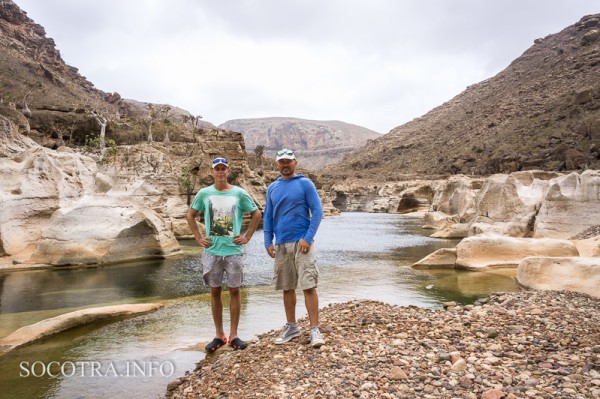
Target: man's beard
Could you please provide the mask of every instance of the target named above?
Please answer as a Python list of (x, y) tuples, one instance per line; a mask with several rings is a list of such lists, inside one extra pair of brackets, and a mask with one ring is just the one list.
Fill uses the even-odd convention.
[(294, 174), (295, 170), (295, 168), (291, 167), (285, 167), (280, 170), (281, 175), (285, 176), (289, 176)]

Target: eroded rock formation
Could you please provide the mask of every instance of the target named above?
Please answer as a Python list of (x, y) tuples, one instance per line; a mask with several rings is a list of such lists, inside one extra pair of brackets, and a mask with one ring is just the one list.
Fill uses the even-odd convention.
[(104, 195), (84, 196), (70, 206), (57, 209), (51, 216), (36, 243), (35, 251), (28, 262), (57, 265), (94, 264), (141, 259), (172, 254), (180, 250), (180, 246), (171, 230), (167, 228), (163, 219), (155, 212), (141, 203), (126, 197), (111, 197)]
[(476, 270), (488, 268), (516, 268), (523, 259), (530, 256), (571, 257), (578, 257), (579, 253), (574, 243), (568, 240), (545, 238), (536, 239), (532, 238), (520, 238), (504, 236), (493, 234), (480, 234), (463, 239), (456, 247), (456, 262), (454, 267), (463, 269)]
[[(100, 188), (105, 186), (104, 178), (99, 177), (96, 162), (91, 158), (68, 149), (57, 151), (42, 147), (18, 132), (16, 126), (5, 117), (0, 116), (0, 178), (3, 183), (0, 187), (0, 256), (4, 258), (2, 263), (5, 267), (7, 259), (16, 263), (42, 263), (65, 264), (95, 263), (130, 259), (131, 251), (136, 252), (135, 257), (164, 256), (180, 250), (172, 232), (166, 228), (156, 213), (142, 204), (132, 204), (123, 199), (114, 199), (110, 202), (98, 198)], [(138, 249), (124, 249), (124, 244), (141, 244)]]
[(600, 171), (588, 170), (580, 174), (574, 173), (556, 178), (551, 180), (541, 202), (539, 211), (536, 218), (533, 233), (533, 237), (570, 237), (581, 233), (589, 228), (600, 225)]
[(465, 238), (453, 249), (440, 249), (414, 264), (414, 268), (459, 268), (477, 270), (499, 268), (516, 268), (527, 256), (578, 257), (590, 256), (594, 257), (600, 255), (600, 202), (599, 196), (600, 171), (589, 170), (579, 173), (564, 174), (532, 170), (479, 178), (457, 175), (445, 180), (419, 180), (377, 183), (365, 180), (344, 181), (331, 187), (330, 191), (333, 203), (343, 211), (359, 211), (401, 213), (404, 209), (398, 205), (412, 201), (416, 205), (413, 210), (421, 210), (424, 217), (424, 228), (435, 230), (430, 237), (449, 238)]
[[(427, 211), (424, 215), (424, 227), (437, 230), (436, 237), (465, 237), (483, 233), (494, 233), (515, 237), (559, 238), (568, 239), (600, 224), (600, 201), (599, 197), (600, 171), (587, 170), (580, 173), (561, 174), (556, 172), (530, 171), (493, 175), (486, 178), (473, 178), (463, 175), (457, 175), (445, 180), (418, 180), (379, 183), (363, 180), (346, 181), (334, 185), (328, 190), (335, 206), (342, 211), (356, 211), (402, 213), (408, 211)], [(449, 232), (463, 232), (458, 236)], [(401, 204), (413, 204), (408, 207)]]
[(48, 319), (20, 328), (4, 338), (0, 339), (0, 356), (13, 350), (75, 327), (101, 320), (110, 318), (135, 316), (155, 311), (163, 307), (163, 304), (153, 303), (147, 303), (145, 304), (125, 304), (77, 310)]

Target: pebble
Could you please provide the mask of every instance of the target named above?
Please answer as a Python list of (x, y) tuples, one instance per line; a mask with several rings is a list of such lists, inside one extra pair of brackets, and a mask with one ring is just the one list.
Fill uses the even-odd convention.
[(261, 335), (246, 350), (225, 352), (201, 360), (194, 371), (168, 384), (166, 398), (177, 399), (194, 397), (211, 398), (334, 398), (345, 397), (368, 398), (474, 398), (495, 399), (570, 397), (577, 398), (600, 398), (600, 299), (570, 292), (542, 291), (522, 291), (496, 294), (466, 306), (447, 303), (442, 311), (411, 306), (403, 307), (365, 300), (329, 305), (320, 311), (321, 329), (327, 344), (319, 350), (310, 348), (307, 319), (298, 320), (303, 330), (301, 337), (283, 345), (272, 345), (280, 331), (271, 331)]

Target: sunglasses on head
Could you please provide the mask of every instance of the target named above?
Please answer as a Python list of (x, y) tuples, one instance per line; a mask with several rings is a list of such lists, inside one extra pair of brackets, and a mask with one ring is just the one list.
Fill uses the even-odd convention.
[(277, 152), (277, 156), (281, 156), (285, 154), (286, 155), (294, 155), (294, 152), (292, 150), (286, 149), (282, 149)]
[(216, 158), (211, 162), (214, 164), (223, 163), (228, 164), (228, 161), (224, 158), (219, 157), (221, 158)]

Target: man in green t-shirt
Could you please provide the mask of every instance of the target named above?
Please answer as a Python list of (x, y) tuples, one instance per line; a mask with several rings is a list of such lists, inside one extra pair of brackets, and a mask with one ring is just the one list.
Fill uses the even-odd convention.
[[(207, 352), (213, 352), (223, 345), (228, 342), (234, 349), (245, 349), (248, 345), (237, 336), (241, 305), (240, 288), (243, 278), (243, 270), (242, 255), (244, 251), (243, 245), (247, 244), (256, 230), (261, 218), (261, 213), (252, 199), (244, 189), (228, 183), (227, 178), (230, 172), (229, 162), (224, 158), (220, 157), (214, 159), (212, 163), (212, 175), (214, 179), (214, 184), (202, 189), (198, 192), (187, 213), (187, 221), (199, 246), (205, 248), (201, 258), (204, 283), (210, 287), (211, 295), (211, 308), (216, 332), (216, 336), (206, 347)], [(223, 274), (227, 274), (227, 283), (230, 295), (230, 316), (231, 322), (229, 340), (225, 334), (222, 319), (223, 307), (221, 298)], [(252, 214), (249, 226), (245, 234), (240, 235), (243, 216), (244, 211)], [(195, 219), (200, 212), (204, 213), (206, 229), (204, 237), (200, 232)]]

